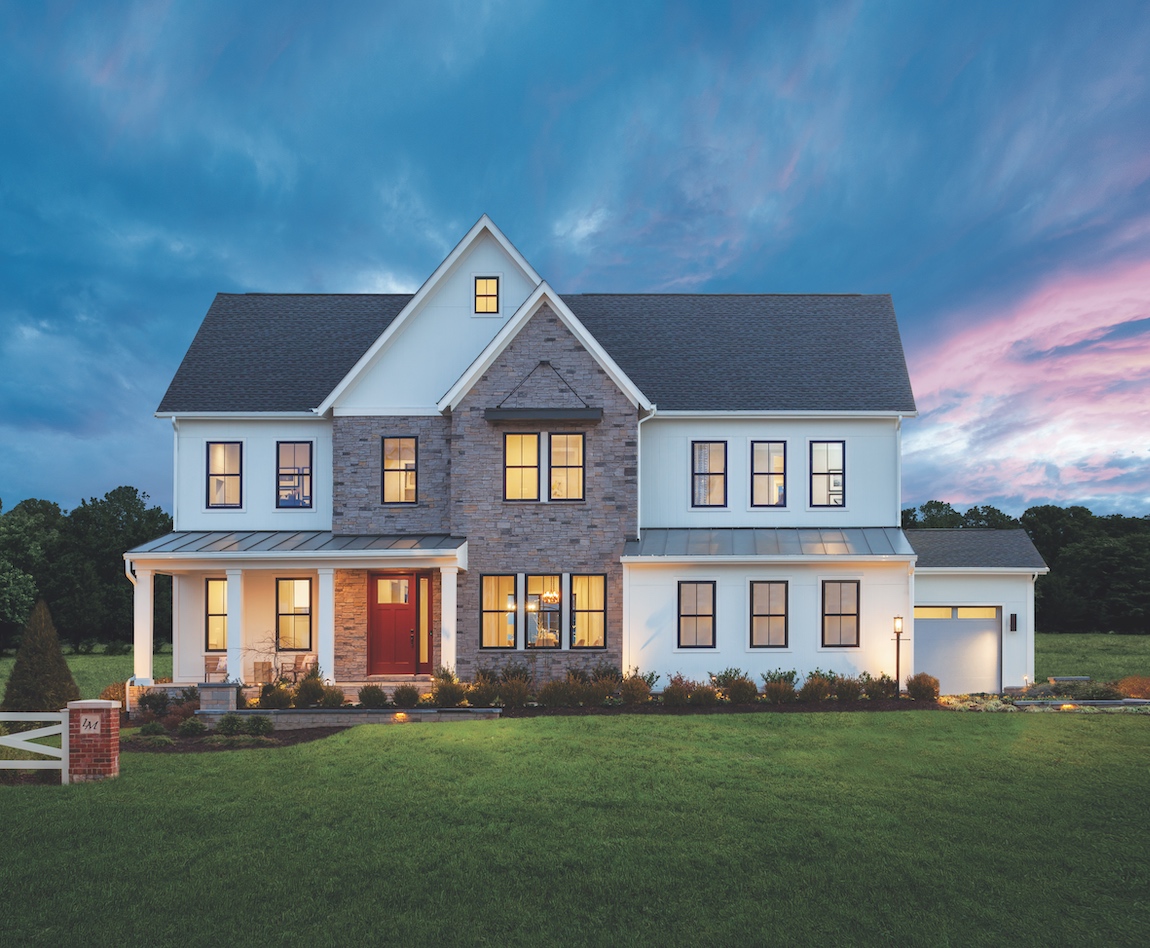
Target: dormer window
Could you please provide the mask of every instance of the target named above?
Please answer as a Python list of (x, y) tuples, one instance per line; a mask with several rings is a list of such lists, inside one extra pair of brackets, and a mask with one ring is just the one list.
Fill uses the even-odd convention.
[(499, 277), (475, 277), (474, 308), (475, 314), (499, 314)]

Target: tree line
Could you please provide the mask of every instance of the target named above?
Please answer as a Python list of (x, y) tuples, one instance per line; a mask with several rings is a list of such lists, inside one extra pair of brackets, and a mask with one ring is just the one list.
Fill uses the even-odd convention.
[(1042, 505), (1029, 508), (1017, 519), (991, 506), (971, 506), (965, 513), (942, 501), (933, 500), (902, 511), (902, 528), (926, 527), (961, 528), (979, 527), (1024, 529), (1050, 569), (1036, 584), (1036, 626), (1041, 632), (1113, 632), (1125, 634), (1150, 634), (1150, 516), (1130, 517), (1119, 514), (1098, 516), (1083, 506)]
[[(67, 513), (51, 500), (26, 499), (5, 512), (0, 500), (0, 650), (14, 648), (37, 600), (45, 600), (61, 638), (77, 648), (89, 642), (130, 642), (133, 634), (133, 587), (125, 576), (123, 552), (172, 531), (172, 518), (158, 506), (148, 506), (148, 495), (133, 487), (121, 486), (98, 498), (90, 498)], [(169, 577), (156, 578), (156, 642), (171, 638), (171, 586)]]

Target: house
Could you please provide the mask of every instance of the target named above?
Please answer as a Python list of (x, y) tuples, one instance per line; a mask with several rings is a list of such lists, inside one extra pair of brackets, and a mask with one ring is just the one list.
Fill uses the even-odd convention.
[(994, 690), (1033, 678), (1033, 580), (1046, 569), (1025, 536), (900, 530), (901, 422), (916, 411), (891, 299), (883, 295), (557, 294), (485, 215), (413, 295), (220, 294), (216, 297), (157, 411), (174, 432), (174, 533), (124, 554), (135, 589), (135, 676), (152, 681), (153, 577), (162, 572), (173, 577), (174, 679), (189, 684), (215, 675), (253, 683), (312, 664), (345, 688), (422, 676), (445, 664), (464, 678), (517, 661), (545, 678), (602, 664), (699, 677), (727, 667), (894, 673), (897, 647), (902, 671), (931, 671), (949, 691)]

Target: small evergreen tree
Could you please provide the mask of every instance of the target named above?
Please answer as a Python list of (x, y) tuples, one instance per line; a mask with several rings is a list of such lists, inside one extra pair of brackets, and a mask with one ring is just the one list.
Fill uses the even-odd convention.
[(0, 709), (8, 711), (56, 711), (64, 708), (69, 701), (80, 700), (79, 690), (64, 657), (50, 613), (44, 601), (40, 600), (33, 609), (22, 636), (21, 642)]

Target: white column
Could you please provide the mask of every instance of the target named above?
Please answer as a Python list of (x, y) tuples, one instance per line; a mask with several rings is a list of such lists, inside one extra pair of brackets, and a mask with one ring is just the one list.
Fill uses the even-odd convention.
[(244, 681), (243, 656), (243, 570), (226, 570), (227, 588), (227, 638), (226, 642), (227, 652), (227, 668), (228, 680), (238, 682)]
[(318, 568), (318, 593), (317, 654), (318, 664), (327, 682), (331, 683), (335, 681), (334, 602), (334, 568)]
[(445, 667), (455, 669), (457, 657), (457, 585), (458, 567), (441, 567), (441, 617), (441, 664)]
[(149, 569), (137, 569), (134, 590), (134, 646), (133, 651), (134, 673), (137, 684), (148, 685), (153, 683), (154, 590), (154, 572)]

